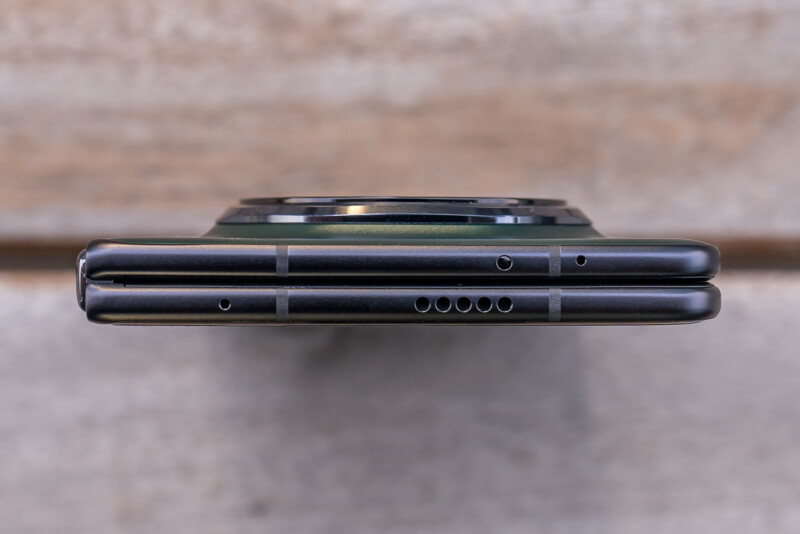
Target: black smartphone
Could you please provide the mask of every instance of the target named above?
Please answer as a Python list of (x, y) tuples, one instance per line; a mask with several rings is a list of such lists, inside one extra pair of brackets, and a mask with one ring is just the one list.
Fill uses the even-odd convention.
[(103, 239), (91, 241), (78, 259), (78, 298), (90, 321), (126, 324), (440, 323), (657, 323), (692, 322), (716, 316), (720, 305), (720, 292), (708, 282), (719, 270), (719, 252), (715, 247), (698, 241), (675, 239), (608, 239), (596, 231), (583, 213), (560, 200), (491, 198), (309, 197), (249, 199), (228, 210), (204, 237), (171, 239)]

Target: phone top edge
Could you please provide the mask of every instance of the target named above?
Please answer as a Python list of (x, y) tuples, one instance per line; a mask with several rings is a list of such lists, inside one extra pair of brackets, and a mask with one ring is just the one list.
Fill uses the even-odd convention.
[(702, 247), (717, 249), (714, 245), (700, 240), (687, 238), (633, 237), (628, 238), (606, 237), (597, 233), (592, 235), (570, 236), (565, 237), (553, 236), (501, 238), (484, 236), (480, 238), (472, 238), (466, 239), (445, 237), (434, 239), (417, 239), (413, 238), (395, 239), (382, 239), (378, 238), (368, 239), (313, 239), (290, 237), (222, 237), (208, 234), (195, 237), (178, 236), (174, 237), (112, 237), (91, 239), (86, 248), (106, 244), (151, 245), (223, 245), (227, 244), (246, 245), (347, 245), (382, 245), (455, 246), (464, 245), (477, 246), (502, 245), (515, 246), (557, 244), (573, 245), (577, 244), (630, 245), (645, 245), (664, 246), (677, 245)]
[(662, 324), (694, 322), (712, 318), (720, 311), (720, 292), (715, 286), (708, 284), (680, 287), (534, 288), (475, 288), (453, 287), (431, 288), (261, 288), (248, 290), (225, 288), (150, 288), (90, 284), (87, 289), (86, 314), (92, 322), (120, 324), (471, 324)]
[(465, 245), (418, 244), (410, 245), (341, 244), (337, 243), (284, 245), (258, 241), (218, 241), (197, 238), (183, 241), (117, 240), (96, 240), (91, 242), (83, 254), (79, 276), (99, 280), (129, 277), (174, 278), (246, 277), (255, 278), (366, 277), (372, 279), (401, 276), (461, 279), (472, 277), (493, 277), (513, 279), (534, 278), (650, 277), (679, 278), (711, 278), (719, 271), (719, 251), (711, 245), (689, 240), (563, 240), (509, 244)]

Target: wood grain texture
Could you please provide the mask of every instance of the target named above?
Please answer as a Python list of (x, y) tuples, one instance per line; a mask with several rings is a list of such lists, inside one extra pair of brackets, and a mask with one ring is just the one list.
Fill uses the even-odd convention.
[(796, 236), (800, 226), (797, 140), (800, 136), (800, 54), (796, 45), (800, 8), (794, 1), (583, 2), (382, 1), (299, 2), (151, 0), (121, 1), (1, 0), (0, 29), (0, 239), (83, 238), (101, 235), (196, 234), (237, 197), (313, 194), (512, 195), (565, 197), (587, 210), (602, 231), (620, 235)]
[(473, 195), (565, 197), (589, 213), (600, 230), (612, 235), (697, 236), (719, 242), (739, 267), (796, 267), (800, 232), (800, 4), (793, 0), (518, 1), (514, 0), (352, 0), (281, 2), (270, 0), (0, 0), (0, 533), (288, 533), (525, 532), (641, 534), (796, 533), (800, 528), (799, 332), (800, 275), (766, 270), (720, 276), (724, 311), (710, 323), (678, 327), (126, 328), (89, 325), (75, 303), (72, 274), (46, 269), (70, 263), (82, 241), (95, 236), (199, 234), (238, 197), (293, 195)]
[(212, 533), (245, 532), (457, 532), (672, 533), (794, 533), (799, 529), (800, 389), (799, 335), (795, 324), (800, 308), (800, 275), (723, 275), (717, 282), (723, 293), (723, 310), (718, 319), (697, 325), (665, 327), (398, 327), (175, 328), (104, 327), (87, 323), (75, 304), (71, 274), (0, 274), (0, 523), (3, 531), (19, 533), (170, 532)]

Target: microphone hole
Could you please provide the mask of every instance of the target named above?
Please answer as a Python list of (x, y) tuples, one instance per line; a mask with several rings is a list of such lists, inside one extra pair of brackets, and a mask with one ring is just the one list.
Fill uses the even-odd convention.
[(451, 302), (449, 298), (445, 297), (441, 297), (436, 300), (435, 306), (437, 311), (441, 313), (445, 313), (449, 311), (451, 307)]
[(430, 300), (425, 297), (419, 297), (416, 301), (415, 306), (416, 310), (421, 313), (424, 313), (430, 310), (431, 306)]
[(456, 309), (462, 313), (466, 313), (470, 311), (472, 307), (472, 301), (467, 297), (460, 297), (456, 302)]
[(513, 263), (512, 259), (508, 255), (503, 255), (498, 258), (496, 264), (499, 270), (503, 271), (507, 271), (512, 268)]
[(501, 313), (506, 313), (512, 310), (513, 304), (512, 300), (508, 297), (501, 297), (497, 302), (497, 308)]

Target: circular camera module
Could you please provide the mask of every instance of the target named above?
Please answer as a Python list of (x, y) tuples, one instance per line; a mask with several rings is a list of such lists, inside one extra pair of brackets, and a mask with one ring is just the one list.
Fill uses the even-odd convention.
[(508, 198), (412, 197), (288, 197), (245, 199), (238, 206), (231, 208), (217, 221), (221, 224), (283, 223), (392, 223), (492, 224), (561, 225), (590, 225), (590, 221), (579, 210), (567, 206), (563, 200), (544, 199)]

